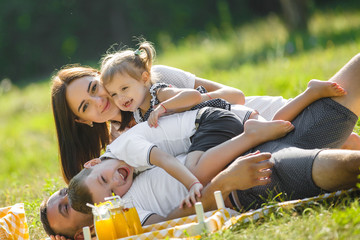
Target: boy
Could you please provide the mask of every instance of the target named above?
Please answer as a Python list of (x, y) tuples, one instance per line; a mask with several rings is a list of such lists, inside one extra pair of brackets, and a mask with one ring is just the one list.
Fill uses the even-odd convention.
[[(189, 111), (164, 117), (160, 120), (161, 124), (156, 128), (152, 128), (143, 124), (138, 124), (123, 134), (107, 147), (107, 152), (100, 158), (114, 158), (122, 160), (141, 171), (153, 166), (154, 165), (164, 168), (168, 173), (181, 182), (189, 189), (189, 194), (180, 205), (185, 203), (189, 206), (195, 202), (195, 195), (200, 198), (200, 193), (202, 186), (207, 184), (214, 176), (228, 165), (235, 158), (249, 149), (263, 143), (283, 136), (293, 129), (292, 123), (280, 120), (276, 121), (264, 122), (254, 120), (250, 120), (245, 123), (245, 130), (240, 120), (235, 114), (226, 110), (217, 108), (203, 108), (199, 110)], [(184, 153), (188, 153), (188, 155), (185, 166), (173, 157)], [(219, 145), (229, 139), (233, 139), (220, 152), (217, 148), (209, 149)], [(243, 116), (250, 116), (248, 109), (240, 105), (238, 106), (242, 111)]]
[[(206, 185), (214, 176), (228, 165), (234, 159), (249, 149), (261, 143), (275, 139), (283, 136), (293, 129), (292, 123), (280, 120), (278, 121), (262, 122), (257, 120), (250, 120), (246, 122), (244, 128), (239, 118), (233, 113), (226, 110), (215, 108), (204, 108), (199, 110), (189, 111), (164, 117), (160, 119), (161, 123), (158, 128), (150, 128), (147, 123), (142, 123), (135, 126), (120, 136), (111, 144), (107, 148), (106, 153), (101, 156), (101, 160), (109, 158), (122, 160), (134, 167), (146, 166), (151, 167), (155, 165), (162, 167), (171, 175), (181, 182), (187, 187), (190, 193), (183, 201), (181, 205), (186, 204), (189, 206), (197, 201), (195, 195), (200, 198), (200, 192), (202, 188), (202, 184)], [(199, 179), (201, 183), (194, 177), (188, 169), (173, 156), (189, 152), (188, 155), (195, 154), (202, 154), (199, 161), (202, 171)], [(130, 174), (129, 168), (122, 168), (120, 176), (124, 179)], [(185, 177), (189, 177), (192, 182), (183, 181)], [(107, 181), (99, 177), (99, 181), (105, 182)], [(142, 167), (141, 171), (146, 170)], [(121, 193), (113, 191), (117, 194)]]

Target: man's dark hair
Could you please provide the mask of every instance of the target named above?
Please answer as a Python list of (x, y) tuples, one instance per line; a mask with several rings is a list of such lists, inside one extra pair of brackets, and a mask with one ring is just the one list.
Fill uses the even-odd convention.
[(47, 235), (61, 235), (68, 239), (73, 239), (73, 237), (70, 237), (60, 233), (57, 233), (52, 229), (48, 220), (47, 213), (47, 203), (49, 198), (45, 198), (47, 199), (44, 199), (40, 206), (40, 219), (42, 223), (44, 229)]
[(45, 198), (47, 199), (44, 199), (40, 206), (40, 219), (42, 223), (43, 227), (45, 231), (48, 235), (56, 235), (56, 234), (51, 227), (48, 220), (47, 215), (47, 202), (49, 198)]
[(91, 208), (85, 205), (88, 203), (93, 204), (93, 200), (89, 188), (85, 185), (84, 181), (92, 171), (92, 168), (84, 168), (83, 170), (79, 172), (76, 176), (72, 178), (69, 184), (68, 191), (69, 202), (72, 208), (77, 211), (87, 214), (91, 214)]

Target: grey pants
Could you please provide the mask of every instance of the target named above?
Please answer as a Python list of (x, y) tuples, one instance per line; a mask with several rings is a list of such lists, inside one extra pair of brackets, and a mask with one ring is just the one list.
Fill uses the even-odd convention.
[(256, 147), (252, 151), (259, 150), (262, 152), (271, 152), (272, 156), (270, 160), (275, 164), (272, 170), (271, 183), (265, 186), (259, 186), (243, 191), (237, 190), (230, 195), (230, 199), (235, 206), (245, 209), (261, 207), (261, 204), (280, 193), (283, 200), (288, 200), (309, 197), (320, 194), (323, 191), (315, 185), (312, 179), (312, 168), (314, 159), (321, 150), (320, 148), (336, 148), (341, 146), (346, 140), (352, 131), (358, 119), (356, 115), (348, 109), (329, 98), (324, 98), (315, 102), (302, 111), (293, 122), (295, 127), (294, 131), (280, 139), (266, 143)]

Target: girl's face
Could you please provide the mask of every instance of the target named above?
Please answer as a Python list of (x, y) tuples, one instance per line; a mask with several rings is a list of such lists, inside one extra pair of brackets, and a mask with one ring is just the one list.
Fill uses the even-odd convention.
[(121, 110), (134, 112), (143, 105), (147, 106), (146, 96), (149, 94), (149, 86), (147, 86), (149, 81), (148, 77), (144, 75), (147, 75), (145, 71), (141, 80), (139, 81), (131, 77), (127, 74), (121, 74), (119, 73), (115, 74), (113, 78), (110, 83), (106, 84), (105, 87), (116, 104)]
[(133, 168), (121, 160), (110, 159), (101, 162), (92, 167), (92, 172), (86, 177), (85, 184), (89, 187), (94, 203), (103, 202), (105, 197), (111, 197), (113, 192), (121, 197), (128, 191), (132, 184), (133, 180)]
[(78, 117), (79, 117), (78, 121), (84, 123), (88, 123), (92, 122), (101, 123), (105, 122), (109, 120), (118, 120), (114, 118), (119, 118), (120, 114), (119, 108), (116, 106), (108, 93), (100, 83), (99, 78), (100, 77), (88, 76), (77, 79), (73, 81), (67, 86), (66, 95), (66, 99), (73, 113)]

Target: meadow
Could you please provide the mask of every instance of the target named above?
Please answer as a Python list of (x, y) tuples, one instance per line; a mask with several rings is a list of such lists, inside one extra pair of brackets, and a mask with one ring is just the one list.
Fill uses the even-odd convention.
[[(281, 95), (286, 98), (294, 97), (306, 88), (308, 81), (313, 78), (326, 80), (330, 77), (352, 57), (360, 51), (360, 11), (352, 9), (336, 11), (330, 9), (317, 12), (311, 17), (309, 33), (289, 35), (280, 19), (276, 16), (272, 16), (252, 22), (237, 28), (228, 27), (221, 30), (217, 29), (184, 38), (181, 42), (175, 45), (169, 36), (162, 36), (158, 54), (155, 64), (163, 64), (183, 69), (203, 78), (209, 79), (241, 89), (247, 96), (258, 95)], [(24, 201), (31, 239), (39, 239), (45, 235), (40, 223), (38, 209), (43, 199), (64, 185), (60, 172), (56, 139), (50, 103), (50, 75), (49, 78), (22, 86), (13, 86), (9, 80), (1, 80), (0, 87), (0, 156), (1, 161), (0, 176), (0, 207), (7, 206)], [(233, 230), (203, 237), (213, 239), (358, 239), (360, 235), (360, 207), (357, 198), (348, 198), (299, 211), (284, 210), (271, 215), (260, 221), (237, 226)], [(359, 121), (354, 131), (359, 132)]]

